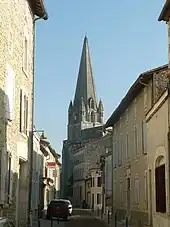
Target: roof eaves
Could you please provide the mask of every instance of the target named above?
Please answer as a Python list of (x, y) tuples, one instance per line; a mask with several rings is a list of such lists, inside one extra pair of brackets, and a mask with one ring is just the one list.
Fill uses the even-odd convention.
[(130, 88), (127, 93), (118, 106), (107, 121), (104, 127), (107, 128), (114, 125), (119, 119), (121, 115), (126, 109), (132, 101), (137, 96), (144, 86), (144, 85), (140, 83), (140, 82), (142, 78), (142, 82), (147, 83), (148, 83), (151, 78), (152, 78), (153, 74), (154, 73), (158, 72), (169, 67), (168, 66), (167, 64), (162, 66), (161, 66), (151, 70), (149, 70), (141, 74), (140, 75), (138, 78)]
[(170, 17), (170, 0), (167, 0), (164, 5), (160, 15), (158, 19), (158, 21), (164, 21), (168, 22)]
[(39, 17), (45, 19), (43, 20), (47, 20), (48, 18), (48, 14), (45, 8), (44, 1), (45, 0), (29, 0), (30, 4), (34, 14)]

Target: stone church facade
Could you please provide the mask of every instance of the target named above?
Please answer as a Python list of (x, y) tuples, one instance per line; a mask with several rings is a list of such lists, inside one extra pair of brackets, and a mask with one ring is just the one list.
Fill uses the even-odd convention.
[(103, 123), (103, 114), (104, 110), (102, 101), (97, 99), (95, 85), (93, 76), (91, 60), (89, 48), (88, 41), (87, 37), (85, 35), (83, 46), (78, 75), (77, 84), (75, 93), (74, 100), (70, 102), (68, 110), (68, 118), (67, 135), (67, 139), (63, 141), (62, 160), (62, 182), (61, 187), (62, 193), (62, 197), (72, 197), (73, 193), (72, 186), (70, 181), (73, 176), (73, 155), (75, 152), (77, 150), (84, 147), (86, 144), (94, 140), (102, 137), (103, 131), (102, 133)]

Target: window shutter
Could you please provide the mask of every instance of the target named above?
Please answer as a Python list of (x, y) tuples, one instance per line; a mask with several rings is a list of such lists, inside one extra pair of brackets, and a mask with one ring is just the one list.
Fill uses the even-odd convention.
[(23, 132), (23, 92), (24, 91), (20, 90), (20, 132)]
[(13, 159), (14, 158), (10, 157), (10, 163), (11, 161), (9, 172), (10, 170), (10, 180), (9, 178), (10, 183), (9, 198), (9, 203), (11, 203), (13, 195), (12, 191), (13, 193)]
[(0, 158), (1, 156), (0, 165), (1, 163), (0, 168), (0, 202), (3, 203), (4, 203), (5, 199), (5, 151), (6, 153), (5, 148), (1, 148), (1, 154)]
[(135, 154), (139, 153), (138, 152), (138, 135), (137, 126), (134, 126), (134, 146)]
[(28, 134), (28, 96), (26, 99), (26, 134)]
[(116, 158), (117, 162), (117, 166), (119, 166), (119, 142), (117, 140), (116, 145), (116, 153), (117, 157)]
[(9, 186), (9, 173), (8, 168), (9, 158), (9, 154), (10, 153), (6, 152), (5, 157), (5, 202), (8, 202), (8, 198)]
[(135, 179), (135, 202), (138, 203), (139, 203), (139, 179)]
[(4, 103), (5, 101), (5, 107), (6, 119), (10, 120), (10, 122), (13, 118), (14, 106), (14, 72), (10, 65), (7, 64), (7, 68), (6, 83), (6, 93), (4, 99), (5, 97)]
[(144, 177), (145, 185), (145, 198), (146, 206), (148, 209), (148, 178), (147, 171), (146, 169)]
[(126, 158), (128, 161), (129, 155), (129, 150), (128, 152), (129, 147), (128, 149), (129, 143), (128, 133), (127, 135), (126, 133)]
[(148, 101), (148, 87), (145, 86), (144, 89), (144, 107), (145, 113), (147, 111)]
[(142, 145), (143, 153), (146, 154), (147, 152), (147, 123), (144, 121), (142, 121)]

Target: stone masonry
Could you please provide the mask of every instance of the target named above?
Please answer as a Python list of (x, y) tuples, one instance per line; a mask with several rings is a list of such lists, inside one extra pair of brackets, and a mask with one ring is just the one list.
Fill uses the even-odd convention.
[[(1, 165), (2, 163), (1, 172), (1, 215), (6, 216), (21, 226), (26, 224), (27, 216), (27, 205), (28, 183), (28, 149), (29, 131), (31, 130), (32, 112), (32, 92), (33, 70), (33, 16), (30, 8), (26, 0), (1, 0), (0, 3), (0, 47), (0, 95), (0, 137), (1, 159)], [(9, 98), (6, 89), (7, 69), (7, 65), (10, 65), (10, 69), (12, 69), (14, 77), (13, 102), (13, 115), (12, 120), (9, 121), (6, 117), (6, 106), (4, 99), (5, 97)], [(27, 128), (26, 133), (20, 132), (20, 118), (22, 114), (20, 116), (20, 89), (22, 89), (28, 98), (28, 105)], [(22, 184), (22, 191), (25, 195), (25, 200), (20, 202), (23, 206), (19, 206), (19, 187), (20, 187), (19, 180), (19, 160), (24, 161), (26, 170), (26, 177)], [(13, 176), (6, 183), (6, 177), (8, 169), (7, 151), (11, 156), (11, 171)], [(27, 40), (27, 71), (24, 67), (23, 61), (24, 51), (24, 47), (25, 37)], [(7, 183), (8, 185), (10, 180), (12, 193), (9, 200), (7, 198), (5, 192)]]

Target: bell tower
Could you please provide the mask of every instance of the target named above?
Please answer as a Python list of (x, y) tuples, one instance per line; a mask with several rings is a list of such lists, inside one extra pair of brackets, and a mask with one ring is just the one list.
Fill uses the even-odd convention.
[(81, 130), (94, 127), (99, 126), (103, 124), (103, 105), (101, 99), (99, 102), (97, 101), (95, 85), (93, 76), (91, 59), (90, 54), (89, 48), (88, 41), (87, 37), (85, 36), (83, 44), (83, 46), (80, 63), (78, 76), (76, 88), (75, 92), (74, 101), (70, 101), (70, 103), (68, 111), (68, 140), (72, 141), (80, 140), (81, 138)]

